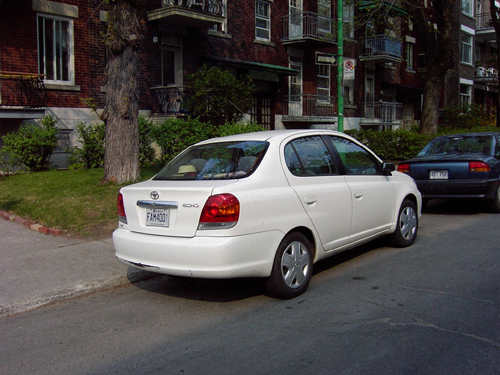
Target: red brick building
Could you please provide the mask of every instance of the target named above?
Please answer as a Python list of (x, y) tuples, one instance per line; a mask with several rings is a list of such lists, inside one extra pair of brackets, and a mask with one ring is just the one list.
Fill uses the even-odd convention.
[[(337, 129), (338, 94), (337, 86), (338, 67), (334, 63), (338, 55), (337, 26), (337, 0), (152, 0), (141, 2), (141, 84), (140, 107), (142, 113), (159, 120), (171, 116), (186, 115), (185, 105), (187, 77), (204, 64), (228, 69), (235, 74), (249, 74), (260, 89), (246, 118), (263, 124), (270, 129), (322, 127)], [(99, 120), (87, 106), (90, 98), (99, 110), (104, 107), (106, 88), (105, 74), (107, 54), (101, 37), (107, 27), (105, 2), (98, 0), (0, 0), (0, 136), (17, 128), (21, 122), (37, 119), (49, 114), (56, 118), (61, 129), (59, 154), (55, 156), (55, 164), (64, 166), (64, 150), (76, 142), (78, 135), (74, 130), (79, 121), (88, 123)], [(345, 0), (343, 10), (344, 67), (341, 71), (345, 129), (361, 127), (379, 129), (411, 126), (419, 121), (425, 71), (418, 66), (422, 58), (418, 38), (405, 20), (405, 13), (400, 0), (383, 1), (390, 16), (386, 27), (370, 30), (369, 26), (357, 27), (354, 17), (363, 13), (372, 1), (363, 1), (363, 6), (355, 7), (354, 1)], [(479, 5), (487, 0), (474, 2), (470, 13), (466, 2), (457, 2), (456, 17), (457, 53), (455, 66), (449, 75), (443, 99), (443, 106), (465, 101), (491, 103), (498, 91), (494, 70), (477, 70), (474, 54), (482, 53), (486, 60), (496, 48), (489, 24), (480, 17)], [(470, 44), (462, 34), (473, 35)], [(471, 56), (466, 50), (469, 43)]]

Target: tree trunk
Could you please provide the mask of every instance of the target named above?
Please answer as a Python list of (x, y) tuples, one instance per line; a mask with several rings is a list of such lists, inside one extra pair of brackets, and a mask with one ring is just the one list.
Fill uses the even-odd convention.
[(139, 87), (139, 57), (138, 50), (140, 39), (140, 26), (138, 18), (138, 8), (135, 0), (117, 0), (110, 1), (109, 20), (109, 31), (106, 37), (106, 42), (110, 52), (107, 71), (106, 95), (106, 106), (103, 116), (106, 126), (106, 136), (104, 170), (103, 182), (110, 182), (119, 184), (135, 181), (139, 178), (139, 145), (138, 122)]
[(432, 74), (432, 76), (428, 76), (424, 84), (424, 96), (420, 129), (420, 134), (436, 134), (438, 130), (439, 106), (441, 91), (444, 84), (444, 76)]

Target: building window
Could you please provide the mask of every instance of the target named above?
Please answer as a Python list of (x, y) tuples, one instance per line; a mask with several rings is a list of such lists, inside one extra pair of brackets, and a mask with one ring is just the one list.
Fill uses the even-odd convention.
[(318, 0), (318, 28), (322, 33), (328, 33), (328, 34), (332, 32), (332, 28), (331, 7), (331, 1), (327, 0)]
[(223, 23), (214, 25), (212, 29), (217, 32), (225, 33), (229, 32), (227, 30), (227, 0), (222, 0), (222, 7), (223, 5), (222, 11), (222, 15), (224, 18), (224, 19)]
[(317, 82), (317, 94), (319, 100), (328, 100), (330, 96), (330, 65), (317, 65), (318, 69)]
[(460, 104), (463, 106), (469, 106), (471, 103), (471, 97), (472, 87), (471, 85), (461, 84), (460, 85)]
[(407, 42), (406, 45), (406, 69), (412, 71), (416, 70), (415, 69), (414, 64), (414, 43)]
[(73, 45), (73, 21), (67, 18), (44, 16), (38, 15), (38, 49), (39, 73), (45, 75), (45, 82), (63, 84), (74, 84), (74, 73), (73, 68), (74, 64)]
[(256, 8), (255, 13), (256, 37), (257, 39), (270, 41), (270, 3), (263, 1), (257, 0), (255, 4)]
[(353, 105), (354, 103), (354, 80), (344, 80), (344, 103), (346, 104)]
[(461, 36), (461, 62), (463, 63), (472, 64), (472, 47), (473, 39), (471, 35), (470, 34), (462, 33)]
[(343, 0), (343, 18), (344, 36), (350, 38), (354, 38), (354, 27), (355, 29), (354, 20), (354, 6), (355, 2), (351, 0)]
[(473, 16), (472, 11), (473, 10), (472, 5), (472, 0), (462, 0), (462, 12), (467, 15), (472, 16)]

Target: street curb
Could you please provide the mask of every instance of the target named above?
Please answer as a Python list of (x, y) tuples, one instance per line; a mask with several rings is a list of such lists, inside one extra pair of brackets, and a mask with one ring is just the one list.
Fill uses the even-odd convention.
[(22, 300), (11, 302), (0, 306), (0, 319), (24, 313), (73, 299), (83, 297), (95, 293), (127, 285), (133, 284), (155, 278), (162, 275), (140, 270), (133, 270), (128, 275), (116, 275), (104, 280), (98, 280), (82, 284), (76, 285), (72, 288), (62, 290), (58, 290), (40, 295), (33, 295)]
[(10, 214), (6, 211), (0, 210), (0, 217), (5, 220), (19, 223), (32, 230), (45, 234), (56, 236), (61, 236), (65, 233), (63, 230), (46, 227), (29, 220), (23, 218), (15, 215)]

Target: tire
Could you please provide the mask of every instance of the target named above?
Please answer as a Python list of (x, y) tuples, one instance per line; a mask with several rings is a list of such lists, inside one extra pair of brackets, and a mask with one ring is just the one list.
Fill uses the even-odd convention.
[(418, 230), (418, 219), (416, 207), (412, 201), (405, 199), (402, 204), (399, 211), (398, 215), (398, 219), (396, 224), (396, 228), (395, 232), (390, 235), (390, 240), (393, 245), (401, 248), (406, 247), (412, 245), (416, 238)]
[(491, 201), (490, 208), (493, 213), (500, 213), (500, 183), (498, 187), (497, 187), (494, 199)]
[(303, 234), (298, 232), (292, 232), (283, 239), (279, 246), (274, 259), (271, 275), (265, 282), (265, 287), (269, 295), (277, 298), (286, 299), (296, 298), (307, 290), (313, 271), (313, 256), (311, 244)]

